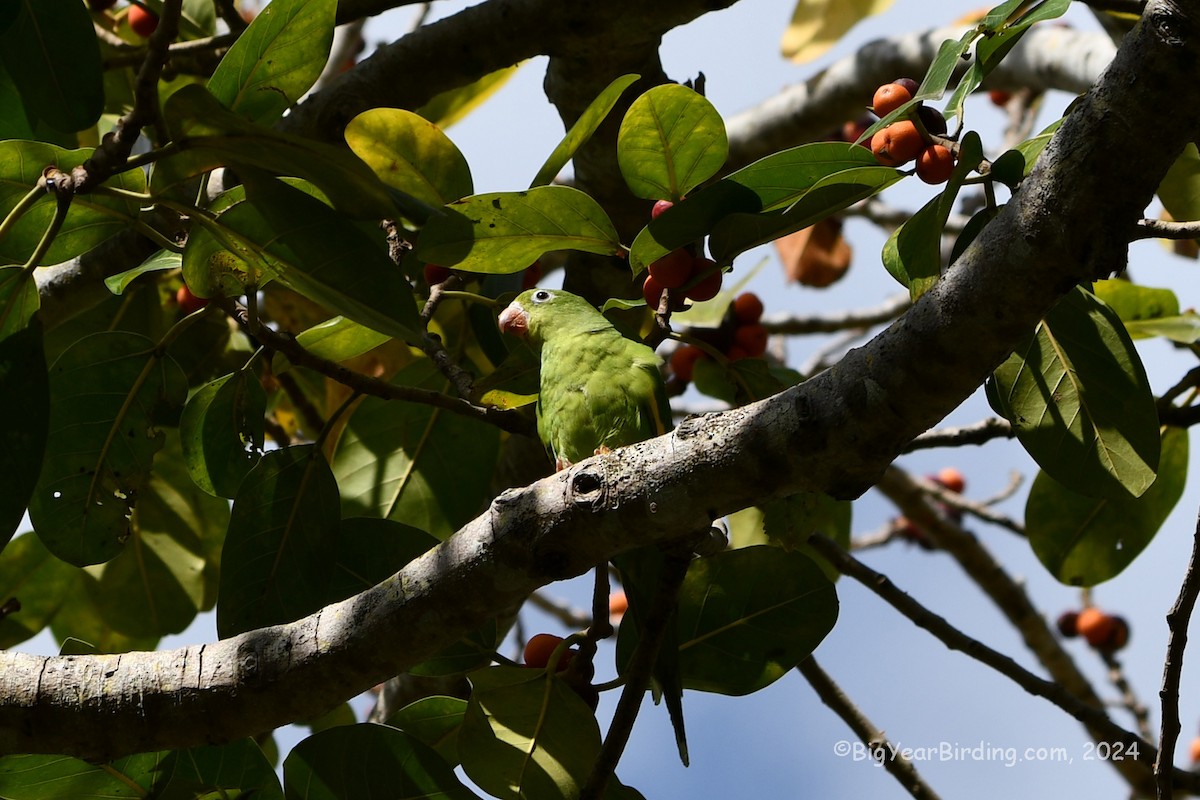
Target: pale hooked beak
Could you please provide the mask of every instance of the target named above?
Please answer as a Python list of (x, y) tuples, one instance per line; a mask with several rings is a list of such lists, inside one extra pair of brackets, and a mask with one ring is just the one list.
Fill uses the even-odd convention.
[(500, 331), (520, 337), (526, 336), (528, 329), (528, 314), (521, 305), (514, 301), (499, 315), (498, 325)]

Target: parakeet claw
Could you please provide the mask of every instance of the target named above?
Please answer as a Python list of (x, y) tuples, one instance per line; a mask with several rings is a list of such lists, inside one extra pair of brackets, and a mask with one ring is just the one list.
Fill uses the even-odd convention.
[(596, 455), (602, 455), (611, 453), (613, 451), (607, 445), (603, 445), (603, 444), (596, 448), (593, 454)]

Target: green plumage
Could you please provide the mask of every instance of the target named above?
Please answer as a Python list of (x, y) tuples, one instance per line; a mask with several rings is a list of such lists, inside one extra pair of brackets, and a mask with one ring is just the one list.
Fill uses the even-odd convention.
[(623, 337), (601, 313), (581, 297), (561, 290), (533, 289), (523, 293), (514, 301), (527, 315), (527, 340), (541, 354), (540, 393), (537, 409), (539, 437), (559, 463), (576, 463), (603, 448), (613, 449), (665, 433), (670, 429), (670, 409), (659, 367), (661, 361), (651, 348)]

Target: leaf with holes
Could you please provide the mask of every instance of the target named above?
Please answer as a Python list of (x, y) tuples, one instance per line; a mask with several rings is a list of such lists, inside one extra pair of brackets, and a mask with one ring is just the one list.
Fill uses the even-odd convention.
[(188, 401), (180, 420), (180, 430), (184, 460), (192, 479), (199, 488), (211, 495), (230, 498), (234, 497), (242, 480), (261, 457), (264, 441), (267, 396), (256, 374), (248, 370), (240, 370), (202, 386)]
[(28, 509), (35, 529), (49, 550), (67, 562), (80, 566), (105, 562), (119, 553), (130, 532), (130, 518), (139, 492), (150, 478), (153, 457), (164, 445), (165, 435), (159, 426), (175, 424), (187, 393), (187, 377), (173, 359), (160, 353), (153, 341), (136, 333), (106, 332), (84, 337), (65, 350), (50, 369), (50, 420), (45, 461)]

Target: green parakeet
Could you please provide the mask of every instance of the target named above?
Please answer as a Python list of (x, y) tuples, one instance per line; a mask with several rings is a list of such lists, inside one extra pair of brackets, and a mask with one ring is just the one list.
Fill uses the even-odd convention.
[[(566, 291), (535, 288), (520, 294), (498, 317), (501, 331), (525, 338), (540, 355), (540, 387), (536, 418), (539, 436), (556, 461), (557, 469), (599, 453), (666, 433), (671, 427), (671, 412), (659, 366), (661, 361), (651, 348), (623, 337), (597, 309), (583, 298)], [(620, 556), (615, 562), (625, 582), (632, 615), (639, 631), (657, 590), (665, 556), (658, 547), (645, 547)], [(682, 685), (678, 667), (678, 634), (672, 614), (652, 673), (665, 699), (683, 762), (688, 762), (682, 712)]]
[(518, 296), (502, 313), (498, 323), (503, 332), (525, 337), (540, 355), (541, 365), (537, 421), (539, 436), (555, 459), (558, 469), (598, 453), (666, 433), (671, 427), (670, 409), (659, 367), (661, 360), (649, 347), (623, 337), (599, 311), (583, 298), (566, 291), (534, 288)]

